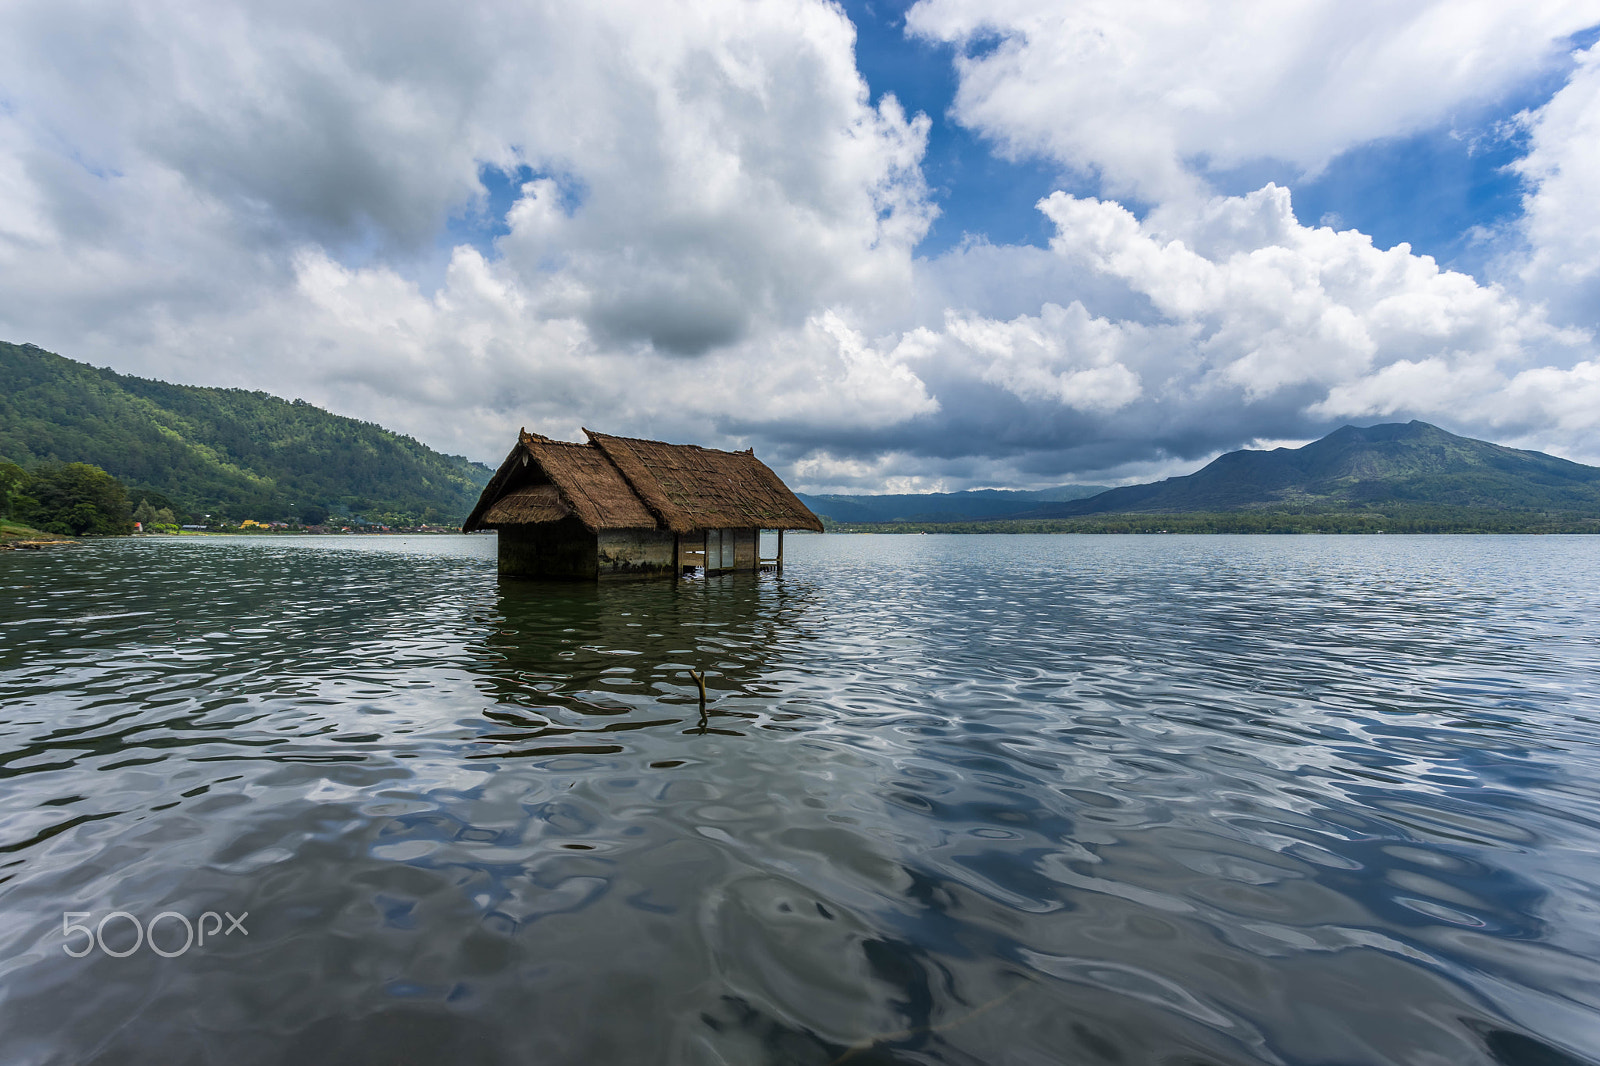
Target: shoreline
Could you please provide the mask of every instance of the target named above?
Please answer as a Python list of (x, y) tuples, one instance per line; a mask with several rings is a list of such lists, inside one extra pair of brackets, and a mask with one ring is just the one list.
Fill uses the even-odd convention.
[(875, 523), (825, 521), (828, 533), (864, 535), (971, 534), (1095, 534), (1378, 535), (1444, 534), (1473, 535), (1567, 535), (1600, 534), (1600, 515), (1459, 510), (1454, 513), (1423, 509), (1410, 512), (1398, 509), (1387, 513), (1363, 513), (1223, 512), (1176, 514), (1125, 514), (1054, 519), (981, 520), (945, 523), (912, 521)]
[(0, 550), (37, 550), (49, 547), (71, 546), (81, 543), (79, 539), (63, 535), (55, 534), (14, 523), (0, 522)]

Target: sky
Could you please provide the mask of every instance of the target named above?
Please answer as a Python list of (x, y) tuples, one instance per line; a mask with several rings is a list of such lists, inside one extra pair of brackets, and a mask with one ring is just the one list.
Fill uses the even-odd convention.
[(1422, 419), (1451, 431), (1600, 465), (1600, 0), (917, 0), (711, 0), (590, 3), (252, 0), (11, 0), (0, 8), (0, 337), (140, 376), (298, 397), (494, 466), (523, 427), (563, 439), (591, 430), (731, 448), (752, 447), (797, 489), (820, 492), (932, 491), (1142, 481), (1191, 471), (1225, 450), (1304, 443), (1343, 425)]

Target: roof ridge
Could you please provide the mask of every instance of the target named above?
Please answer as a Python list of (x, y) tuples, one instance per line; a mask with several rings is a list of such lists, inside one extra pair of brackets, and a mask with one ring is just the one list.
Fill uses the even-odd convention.
[(648, 438), (636, 438), (613, 434), (604, 434), (582, 428), (582, 431), (591, 438), (601, 437), (630, 444), (642, 444), (674, 449), (688, 449), (716, 454), (740, 456), (754, 456), (754, 446), (739, 450), (731, 450), (714, 448), (692, 443), (676, 443)]

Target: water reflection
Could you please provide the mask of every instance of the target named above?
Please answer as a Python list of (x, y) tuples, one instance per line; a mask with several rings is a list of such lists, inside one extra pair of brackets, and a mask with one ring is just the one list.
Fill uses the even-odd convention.
[[(132, 543), (0, 562), (0, 1024), (6, 1061), (893, 1063), (1580, 1063), (1600, 1022), (1597, 757), (1600, 753), (1600, 565), (1582, 539), (795, 538), (788, 576), (594, 588), (497, 581), (486, 540)], [(248, 912), (249, 933), (174, 958), (63, 954), (62, 912)], [(692, 671), (705, 672), (705, 728)]]
[[(616, 586), (556, 585), (501, 578), (493, 614), (476, 619), (486, 626), (482, 641), (469, 646), (496, 705), (483, 713), (495, 725), (479, 739), (496, 748), (472, 754), (473, 758), (623, 753), (618, 734), (647, 729), (678, 729), (696, 735), (744, 736), (749, 729), (794, 730), (804, 715), (803, 703), (786, 704), (769, 678), (774, 661), (807, 653), (809, 611), (818, 597), (808, 585), (746, 575), (724, 575), (701, 580)], [(706, 687), (706, 721), (700, 721), (700, 689), (693, 674), (700, 673)]]

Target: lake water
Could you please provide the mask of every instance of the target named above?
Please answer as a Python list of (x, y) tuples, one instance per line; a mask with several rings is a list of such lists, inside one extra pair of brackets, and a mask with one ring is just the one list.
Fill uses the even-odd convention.
[[(793, 536), (785, 575), (584, 588), (498, 580), (491, 537), (122, 539), (68, 551), (0, 554), (0, 1063), (1056, 1064), (1377, 1064), (1553, 1066), (1600, 1062), (1600, 538)], [(710, 706), (702, 722), (690, 668), (705, 670)]]

